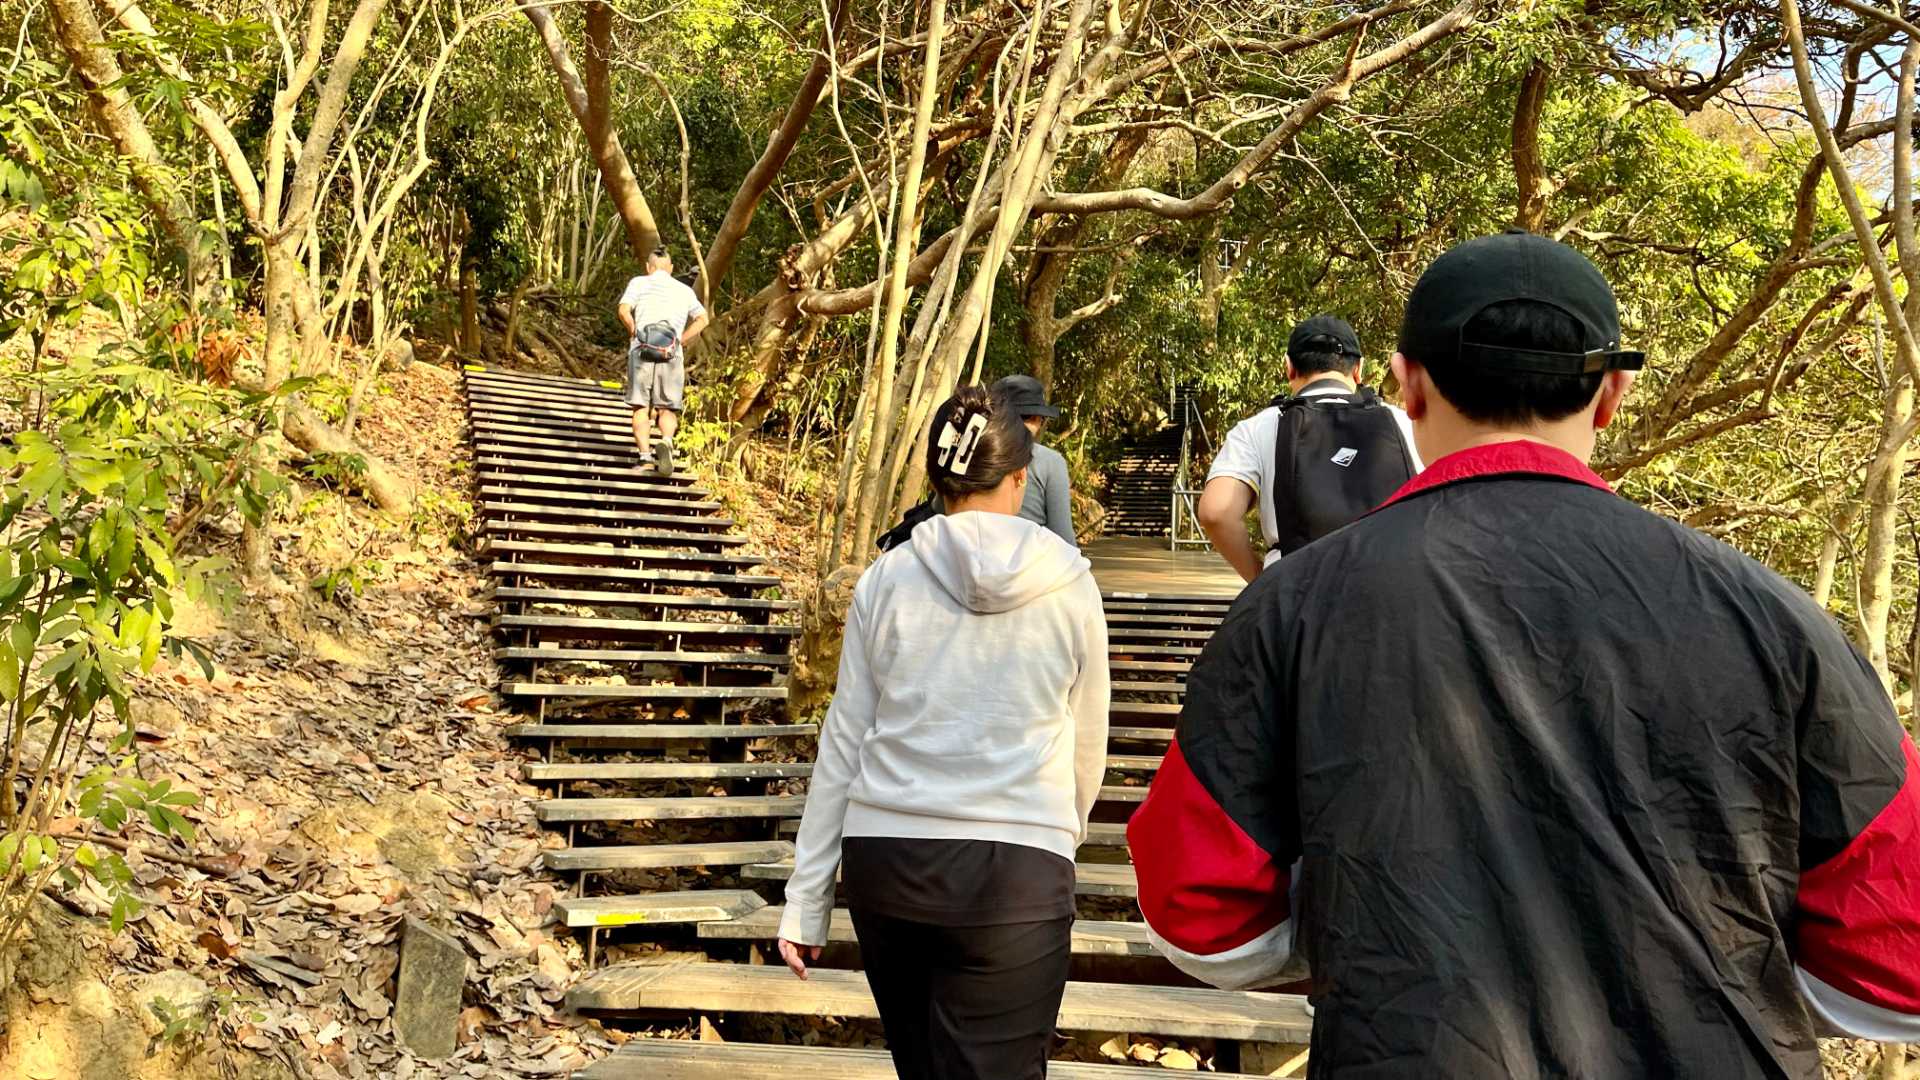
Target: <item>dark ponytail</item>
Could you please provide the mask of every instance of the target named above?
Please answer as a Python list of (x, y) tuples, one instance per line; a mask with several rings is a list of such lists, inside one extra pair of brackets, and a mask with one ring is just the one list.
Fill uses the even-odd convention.
[(983, 385), (970, 385), (961, 387), (934, 412), (926, 452), (927, 473), (931, 484), (946, 504), (997, 488), (1008, 475), (1029, 465), (1032, 458), (1032, 435), (1005, 395), (991, 395)]

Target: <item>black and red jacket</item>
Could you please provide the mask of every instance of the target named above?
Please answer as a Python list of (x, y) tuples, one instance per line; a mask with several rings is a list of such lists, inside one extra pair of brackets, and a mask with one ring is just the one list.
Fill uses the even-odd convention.
[(1222, 986), (1272, 985), (1303, 960), (1316, 1010), (1312, 1077), (1814, 1078), (1819, 1075), (1815, 1031), (1920, 1041), (1920, 763), (1878, 679), (1829, 617), (1800, 590), (1734, 550), (1622, 500), (1574, 457), (1536, 443), (1510, 441), (1437, 461), (1376, 512), (1276, 563), (1242, 594), (1192, 670), (1175, 744), (1128, 829), (1144, 912), (1160, 947), (1186, 971)]

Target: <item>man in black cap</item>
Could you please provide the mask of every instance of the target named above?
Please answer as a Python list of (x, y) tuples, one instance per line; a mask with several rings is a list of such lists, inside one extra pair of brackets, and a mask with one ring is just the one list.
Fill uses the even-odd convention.
[(1569, 247), (1534, 235), (1510, 234), (1467, 241), (1435, 261), (1410, 295), (1394, 363), (1428, 468), (1379, 510), (1285, 560), (1243, 592), (1192, 670), (1175, 743), (1129, 829), (1143, 910), (1160, 948), (1184, 970), (1222, 986), (1255, 987), (1310, 973), (1314, 1077), (1801, 1079), (1820, 1076), (1817, 1031), (1894, 1041), (1920, 1040), (1920, 761), (1879, 680), (1831, 618), (1796, 587), (1732, 549), (1617, 497), (1586, 462), (1632, 383), (1641, 355), (1621, 348), (1615, 298), (1596, 267)]
[[(1287, 371), (1289, 393), (1277, 395), (1266, 408), (1232, 428), (1214, 459), (1195, 514), (1214, 548), (1250, 583), (1266, 565), (1357, 518), (1386, 499), (1419, 469), (1408, 418), (1402, 411), (1381, 401), (1372, 390), (1361, 387), (1362, 355), (1357, 335), (1346, 321), (1331, 315), (1317, 315), (1298, 323), (1289, 337)], [(1266, 551), (1264, 561), (1248, 537), (1244, 519), (1257, 502)]]
[(1047, 402), (1044, 389), (1038, 380), (1029, 375), (1010, 375), (992, 385), (991, 394), (1009, 402), (1034, 435), (1033, 454), (1019, 516), (1042, 525), (1057, 534), (1069, 544), (1078, 546), (1072, 519), (1069, 472), (1064, 457), (1038, 441), (1048, 420), (1061, 416), (1060, 410)]

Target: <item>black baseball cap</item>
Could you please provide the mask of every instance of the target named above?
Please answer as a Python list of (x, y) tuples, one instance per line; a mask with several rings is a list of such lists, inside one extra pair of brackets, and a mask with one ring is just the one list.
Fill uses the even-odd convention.
[(1056, 418), (1061, 417), (1061, 410), (1047, 403), (1044, 388), (1038, 380), (1028, 375), (1010, 375), (999, 380), (989, 389), (993, 395), (1006, 397), (1018, 416), (1025, 417), (1034, 416)]
[[(1464, 242), (1444, 253), (1427, 268), (1408, 296), (1398, 341), (1398, 351), (1425, 366), (1576, 376), (1612, 370), (1637, 370), (1644, 366), (1644, 352), (1621, 349), (1618, 309), (1612, 288), (1594, 264), (1575, 249), (1548, 238), (1517, 229)], [(1535, 301), (1559, 310), (1582, 326), (1584, 350), (1565, 352), (1488, 345), (1465, 340), (1464, 327), (1487, 307), (1513, 300)]]
[(1323, 314), (1305, 319), (1294, 327), (1288, 339), (1287, 354), (1291, 359), (1303, 351), (1321, 352), (1334, 352), (1358, 361), (1362, 356), (1359, 338), (1349, 323), (1335, 315)]

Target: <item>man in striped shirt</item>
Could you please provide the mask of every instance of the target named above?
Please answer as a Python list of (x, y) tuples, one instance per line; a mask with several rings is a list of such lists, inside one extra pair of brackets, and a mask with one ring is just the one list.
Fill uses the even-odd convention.
[(684, 350), (708, 324), (708, 313), (692, 289), (672, 276), (673, 263), (665, 246), (656, 248), (646, 261), (647, 274), (631, 278), (619, 302), (618, 313), (629, 334), (626, 399), (632, 410), (632, 428), (642, 466), (650, 455), (651, 424), (659, 424), (661, 445), (654, 459), (654, 470), (661, 476), (672, 475), (672, 441), (684, 403)]

